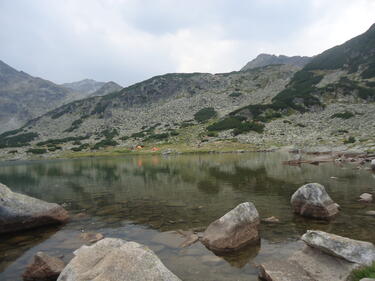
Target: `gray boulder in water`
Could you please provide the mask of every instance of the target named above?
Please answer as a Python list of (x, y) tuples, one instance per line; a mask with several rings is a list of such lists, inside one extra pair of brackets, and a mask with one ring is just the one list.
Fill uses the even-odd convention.
[(0, 234), (38, 227), (44, 225), (65, 223), (69, 218), (68, 213), (64, 208), (57, 204), (53, 203), (48, 203), (44, 201), (21, 194), (13, 192), (6, 186), (0, 183)]
[(330, 255), (341, 258), (353, 263), (357, 263), (363, 265), (371, 265), (375, 260), (375, 247), (372, 243), (363, 241), (355, 240), (328, 233), (322, 231), (308, 230), (301, 238), (305, 243), (311, 247), (318, 249), (323, 252)]
[(331, 217), (335, 215), (339, 212), (338, 206), (330, 197), (323, 186), (318, 183), (309, 183), (301, 187), (292, 195), (291, 202), (294, 212), (303, 216), (308, 217), (319, 219), (326, 219)]
[(90, 246), (83, 246), (74, 252), (75, 256), (64, 269), (56, 281), (85, 281), (89, 280), (102, 281), (114, 280), (129, 281), (180, 281), (180, 279), (167, 269), (156, 255), (147, 247), (135, 242), (127, 242), (121, 239), (110, 238), (106, 238)]
[(215, 252), (225, 252), (239, 249), (249, 244), (259, 241), (259, 232), (258, 230), (260, 221), (258, 212), (253, 203), (249, 202), (245, 202), (240, 204), (220, 218), (210, 224), (204, 232), (201, 242), (208, 248)]

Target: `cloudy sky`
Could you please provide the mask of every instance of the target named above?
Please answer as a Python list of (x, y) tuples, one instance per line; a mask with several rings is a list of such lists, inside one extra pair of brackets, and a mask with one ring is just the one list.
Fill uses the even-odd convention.
[(0, 59), (18, 69), (58, 83), (75, 81), (85, 78), (91, 78), (101, 81), (113, 80), (125, 86), (148, 78), (152, 76), (169, 72), (226, 72), (240, 69), (244, 64), (260, 53), (294, 55), (315, 55), (330, 47), (344, 42), (368, 29), (375, 21), (375, 0), (188, 0), (0, 0)]

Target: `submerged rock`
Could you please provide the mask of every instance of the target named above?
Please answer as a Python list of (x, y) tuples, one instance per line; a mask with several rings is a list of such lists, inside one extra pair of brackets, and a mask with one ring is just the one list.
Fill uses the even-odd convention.
[(276, 217), (272, 216), (267, 218), (262, 219), (263, 222), (270, 223), (278, 223), (281, 221)]
[(32, 228), (44, 225), (64, 223), (69, 219), (68, 213), (64, 208), (57, 204), (53, 203), (48, 203), (44, 201), (21, 194), (13, 192), (6, 186), (0, 183), (0, 234)]
[(106, 238), (90, 246), (83, 246), (74, 252), (75, 256), (65, 268), (59, 276), (58, 281), (85, 281), (89, 280), (102, 281), (114, 280), (131, 281), (159, 280), (162, 281), (180, 281), (180, 279), (167, 269), (156, 255), (147, 247), (135, 242), (127, 242), (121, 239), (110, 238)]
[(353, 263), (357, 263), (363, 265), (371, 265), (375, 260), (375, 247), (372, 243), (363, 241), (355, 240), (328, 233), (321, 231), (308, 230), (301, 238), (305, 243), (311, 247), (316, 248), (325, 253), (337, 257), (339, 257)]
[(258, 212), (253, 203), (249, 202), (241, 203), (235, 208), (217, 220), (211, 223), (204, 232), (201, 242), (208, 248), (216, 252), (223, 252), (237, 250), (249, 244), (259, 241), (259, 233), (258, 229), (260, 221)]
[(330, 197), (323, 186), (317, 183), (309, 183), (301, 187), (292, 195), (291, 202), (294, 212), (303, 216), (308, 217), (319, 219), (326, 219), (331, 217), (335, 215), (339, 212), (339, 205), (334, 202)]
[(25, 271), (22, 276), (24, 281), (56, 281), (58, 277), (64, 268), (65, 264), (61, 259), (47, 255), (47, 254), (42, 252), (38, 252), (34, 257), (32, 263), (28, 265)]
[(103, 239), (104, 238), (103, 234), (99, 233), (87, 232), (80, 234), (80, 238), (86, 242), (91, 243), (93, 243)]

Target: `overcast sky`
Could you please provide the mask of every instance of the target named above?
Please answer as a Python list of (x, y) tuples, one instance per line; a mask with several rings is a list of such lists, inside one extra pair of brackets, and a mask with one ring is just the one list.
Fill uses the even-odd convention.
[(113, 80), (125, 86), (166, 72), (209, 72), (213, 73), (237, 70), (260, 53), (295, 55), (314, 55), (343, 42), (367, 30), (375, 21), (375, 0), (165, 0), (0, 0), (0, 59), (19, 70), (59, 83), (75, 81), (87, 78), (103, 81)]

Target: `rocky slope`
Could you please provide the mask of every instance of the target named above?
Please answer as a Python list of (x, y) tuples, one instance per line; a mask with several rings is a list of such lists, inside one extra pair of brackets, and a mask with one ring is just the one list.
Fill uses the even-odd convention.
[(105, 83), (104, 85), (94, 92), (90, 94), (89, 93), (89, 97), (99, 96), (103, 96), (111, 93), (120, 91), (123, 87), (122, 87), (116, 83), (112, 81)]
[(263, 67), (268, 65), (272, 65), (283, 64), (292, 65), (300, 67), (304, 67), (312, 58), (311, 57), (303, 56), (294, 56), (290, 57), (283, 55), (275, 56), (277, 55), (263, 54), (259, 54), (256, 58), (247, 63), (241, 70), (242, 71), (253, 69), (259, 67)]
[(85, 99), (67, 104), (29, 122), (21, 129), (0, 135), (0, 147), (4, 148), (1, 153), (5, 155), (15, 150), (25, 156), (35, 153), (63, 151), (89, 151), (111, 146), (130, 148), (140, 144), (159, 145), (163, 143), (174, 144), (182, 143), (195, 147), (224, 140), (230, 140), (252, 145), (259, 149), (284, 146), (293, 146), (315, 150), (337, 149), (342, 150), (375, 151), (375, 127), (373, 122), (375, 115), (375, 24), (367, 32), (312, 58), (310, 62), (302, 68), (290, 65), (272, 65), (243, 71), (219, 74), (198, 73), (161, 75), (104, 96)]
[(0, 62), (0, 133), (8, 130), (17, 128), (24, 124), (25, 122), (61, 105), (71, 97), (73, 93), (69, 90), (46, 80), (39, 78), (33, 77), (26, 73), (21, 71), (18, 71), (1, 61)]
[(74, 82), (61, 84), (64, 88), (67, 88), (76, 92), (82, 95), (83, 98), (88, 96), (98, 90), (106, 84), (105, 82), (99, 82), (92, 79), (85, 79), (78, 81)]

